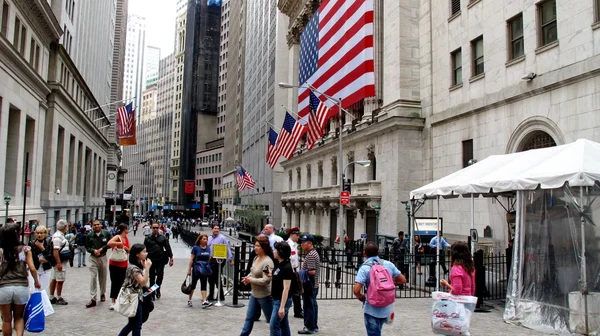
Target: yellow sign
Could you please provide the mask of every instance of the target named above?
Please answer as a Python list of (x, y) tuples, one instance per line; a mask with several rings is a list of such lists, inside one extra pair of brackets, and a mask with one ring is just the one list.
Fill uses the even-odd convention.
[(220, 259), (227, 259), (228, 254), (227, 251), (227, 245), (225, 244), (213, 244), (213, 258)]

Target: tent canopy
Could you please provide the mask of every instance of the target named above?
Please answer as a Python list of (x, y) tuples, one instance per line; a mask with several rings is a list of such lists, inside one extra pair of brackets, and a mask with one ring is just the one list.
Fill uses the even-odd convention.
[(236, 221), (231, 217), (229, 217), (224, 220), (226, 221)]
[(438, 196), (453, 196), (471, 194), (499, 193), (519, 190), (552, 189), (561, 187), (566, 183), (573, 187), (584, 186), (592, 186), (600, 180), (600, 144), (589, 140), (580, 139), (570, 144), (503, 155), (493, 155), (479, 162), (410, 192), (410, 199), (434, 198)]

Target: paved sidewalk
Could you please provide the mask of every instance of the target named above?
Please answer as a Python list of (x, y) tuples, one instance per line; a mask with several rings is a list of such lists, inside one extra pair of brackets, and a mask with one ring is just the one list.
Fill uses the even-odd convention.
[[(149, 321), (143, 325), (142, 334), (147, 335), (239, 335), (245, 318), (246, 308), (214, 307), (203, 310), (200, 306), (199, 292), (194, 299), (195, 307), (187, 308), (187, 297), (180, 292), (180, 286), (185, 277), (190, 249), (182, 243), (178, 243), (171, 239), (171, 244), (176, 258), (174, 268), (166, 267), (161, 299), (155, 302), (155, 310), (151, 313)], [(46, 330), (42, 335), (77, 335), (96, 336), (117, 335), (121, 328), (127, 323), (127, 319), (116, 312), (108, 310), (109, 302), (99, 303), (97, 307), (86, 309), (85, 305), (89, 300), (89, 269), (76, 267), (67, 269), (67, 278), (63, 295), (69, 303), (67, 306), (55, 306), (55, 313), (47, 318)], [(319, 304), (320, 335), (365, 335), (360, 302), (353, 300), (321, 300)], [(396, 301), (396, 321), (391, 326), (385, 325), (383, 335), (433, 335), (430, 328), (429, 315), (431, 299), (402, 299)], [(472, 324), (472, 334), (490, 336), (511, 335), (543, 335), (530, 330), (505, 324), (502, 320), (502, 307), (486, 314), (475, 314)], [(263, 319), (255, 324), (253, 335), (268, 335), (268, 325)], [(301, 319), (292, 318), (290, 322), (293, 335), (304, 326)], [(143, 243), (143, 234), (135, 237), (130, 232), (130, 242), (135, 243)], [(231, 303), (231, 297), (227, 297), (225, 303)], [(245, 304), (246, 300), (239, 300)]]

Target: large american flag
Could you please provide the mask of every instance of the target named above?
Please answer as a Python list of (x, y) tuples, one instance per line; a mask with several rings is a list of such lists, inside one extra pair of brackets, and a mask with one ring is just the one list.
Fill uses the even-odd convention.
[(118, 136), (126, 136), (130, 134), (134, 124), (135, 124), (135, 115), (134, 111), (132, 107), (132, 103), (130, 103), (125, 106), (122, 106), (117, 109), (117, 124), (118, 128), (117, 132)]
[(304, 133), (307, 120), (302, 118), (300, 121), (295, 121), (297, 120), (286, 111), (285, 119), (276, 144), (275, 151), (276, 160), (281, 156), (282, 156), (288, 159), (292, 156), (301, 138)]
[[(301, 117), (309, 114), (310, 96), (311, 91), (309, 85), (332, 97), (342, 99), (342, 107), (346, 108), (367, 97), (375, 96), (374, 60), (373, 43), (373, 0), (323, 0), (318, 11), (314, 14), (301, 34), (300, 41), (300, 48), (299, 99), (298, 113)], [(325, 125), (328, 119), (339, 111), (335, 102), (319, 97), (329, 108), (329, 113), (322, 124)]]
[(250, 174), (241, 166), (238, 168), (236, 168), (236, 179), (238, 187), (239, 188), (237, 189), (241, 191), (247, 188), (252, 190), (255, 186), (255, 182)]
[(317, 96), (311, 91), (310, 95), (309, 112), (308, 117), (307, 144), (308, 149), (312, 149), (315, 143), (322, 137), (325, 126), (327, 121), (327, 117), (329, 113), (329, 110), (325, 104), (319, 100)]
[(271, 128), (269, 130), (268, 145), (266, 157), (266, 161), (271, 168), (273, 169), (278, 161), (279, 157), (276, 157), (275, 152), (276, 143), (278, 138), (278, 134)]

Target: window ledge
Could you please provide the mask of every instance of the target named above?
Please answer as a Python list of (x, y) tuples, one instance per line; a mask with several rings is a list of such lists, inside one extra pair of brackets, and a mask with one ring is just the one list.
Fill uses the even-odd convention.
[(474, 76), (469, 79), (469, 82), (472, 83), (481, 79), (485, 77), (485, 73), (485, 72), (478, 75)]
[(463, 87), (463, 83), (459, 83), (459, 84), (454, 85), (449, 88), (449, 90), (450, 92), (461, 88)]
[(535, 50), (535, 53), (538, 54), (542, 53), (553, 48), (557, 47), (559, 44), (558, 40), (545, 45), (540, 47)]
[(506, 68), (519, 63), (524, 61), (525, 59), (525, 55), (522, 55), (505, 63)]
[(469, 9), (478, 3), (482, 1), (480, 0), (471, 0), (469, 4), (467, 6), (468, 10)]
[(458, 11), (449, 18), (448, 21), (449, 22), (453, 21), (453, 20), (461, 15), (461, 11)]
[(599, 22), (594, 22), (596, 23), (592, 24), (592, 29), (595, 30), (599, 28), (600, 28), (600, 21), (597, 21)]

